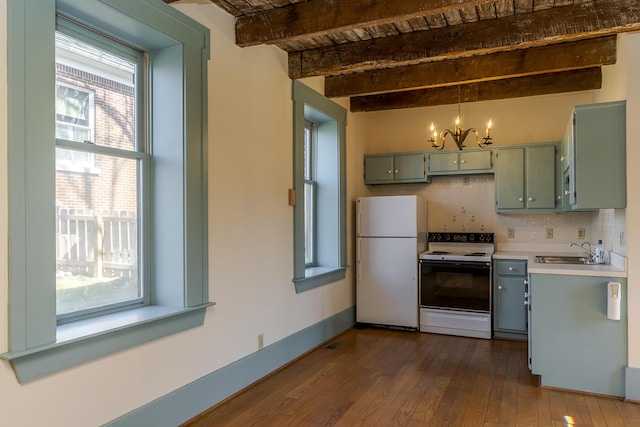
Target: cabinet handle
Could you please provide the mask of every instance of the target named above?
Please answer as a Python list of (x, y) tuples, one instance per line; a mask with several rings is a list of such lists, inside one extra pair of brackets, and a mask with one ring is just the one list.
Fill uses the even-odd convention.
[(570, 191), (569, 190), (565, 190), (564, 193), (565, 195), (569, 195), (570, 193)]
[(558, 200), (562, 200), (562, 196), (558, 196), (557, 198)]
[(390, 174), (393, 172), (390, 170), (388, 170), (387, 173)]
[(455, 160), (454, 159), (453, 164), (457, 164), (458, 162), (459, 161)]
[(508, 271), (514, 271), (514, 268), (512, 267), (508, 267)]
[(395, 170), (395, 174), (398, 174), (399, 172), (399, 170)]
[(517, 200), (521, 202), (523, 201), (523, 198), (521, 197)]
[(565, 161), (565, 157), (563, 156), (562, 155), (560, 159), (562, 163), (563, 162)]
[(533, 197), (529, 197), (528, 200), (530, 202), (534, 201), (534, 198)]
[(502, 290), (504, 288), (500, 285), (498, 285), (497, 289), (500, 290)]
[(461, 160), (461, 162), (459, 163), (464, 164), (465, 162), (465, 160)]

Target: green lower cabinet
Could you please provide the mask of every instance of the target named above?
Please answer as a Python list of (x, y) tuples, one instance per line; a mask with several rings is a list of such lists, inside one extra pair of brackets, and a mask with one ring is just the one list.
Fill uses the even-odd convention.
[(522, 339), (527, 340), (527, 307), (525, 303), (527, 288), (527, 262), (523, 260), (494, 260), (493, 292), (493, 329), (495, 337)]
[[(541, 385), (547, 386), (615, 396), (625, 396), (625, 369), (627, 365), (627, 279), (599, 277), (538, 274), (530, 274), (531, 333), (529, 345), (531, 349), (531, 369), (534, 374), (540, 375)], [(609, 320), (607, 316), (607, 284), (610, 281), (621, 283), (621, 301), (620, 320)]]
[(365, 174), (364, 179), (365, 184), (384, 184), (407, 183), (425, 183), (429, 182), (426, 172), (426, 154), (423, 152), (411, 152), (407, 153), (394, 153), (370, 155), (365, 155), (364, 160), (364, 170)]

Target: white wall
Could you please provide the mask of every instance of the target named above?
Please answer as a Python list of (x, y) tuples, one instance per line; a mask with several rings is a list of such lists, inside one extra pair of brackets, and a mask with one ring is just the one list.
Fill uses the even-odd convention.
[[(242, 49), (234, 44), (234, 19), (209, 2), (178, 4), (177, 8), (211, 29), (211, 60), (209, 66), (209, 231), (210, 299), (218, 304), (207, 312), (204, 326), (143, 345), (21, 385), (17, 382), (8, 362), (0, 362), (0, 424), (10, 426), (83, 426), (103, 424), (206, 375), (257, 350), (257, 335), (263, 333), (266, 346), (348, 308), (354, 304), (352, 273), (349, 268), (346, 280), (296, 295), (292, 281), (292, 208), (288, 205), (287, 190), (292, 187), (292, 115), (291, 82), (287, 74), (287, 54), (275, 47), (261, 46)], [(4, 165), (6, 161), (6, 133), (0, 135), (0, 297), (0, 352), (7, 348), (7, 183)], [(358, 119), (348, 115), (347, 147), (349, 158), (362, 159), (362, 145), (358, 139)], [(0, 68), (0, 128), (6, 129), (6, 60)], [(364, 191), (361, 179), (348, 181), (348, 200)], [(4, 58), (6, 39), (5, 31), (0, 31), (0, 58)], [(6, 0), (0, 0), (3, 22), (5, 18)], [(320, 87), (323, 81), (309, 80), (311, 87)], [(348, 243), (350, 263), (353, 257), (351, 236)], [(349, 221), (349, 237), (354, 233)]]

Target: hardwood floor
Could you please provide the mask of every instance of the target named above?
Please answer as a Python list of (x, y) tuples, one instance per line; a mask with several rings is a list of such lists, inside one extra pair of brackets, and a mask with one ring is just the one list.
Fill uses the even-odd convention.
[(537, 378), (528, 371), (526, 342), (502, 340), (488, 340), (370, 328), (366, 329), (352, 329), (225, 402), (208, 410), (184, 425), (189, 427), (216, 426), (565, 426), (640, 426), (640, 405), (617, 399), (542, 388), (538, 387)]

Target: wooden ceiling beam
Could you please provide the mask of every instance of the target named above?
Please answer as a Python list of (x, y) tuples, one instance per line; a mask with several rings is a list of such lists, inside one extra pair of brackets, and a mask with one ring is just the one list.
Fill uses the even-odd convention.
[(325, 81), (325, 95), (329, 97), (341, 97), (390, 91), (443, 86), (521, 76), (586, 68), (616, 63), (616, 36), (607, 36), (594, 39), (550, 45), (523, 50), (517, 50), (486, 55), (454, 59), (447, 61), (439, 61), (409, 66), (327, 77)]
[(326, 76), (428, 62), (437, 60), (492, 53), (519, 48), (528, 48), (566, 41), (573, 41), (640, 29), (640, 2), (625, 0), (599, 0), (599, 1), (555, 8), (439, 28), (356, 42), (289, 53), (289, 76), (293, 79), (321, 75)]
[(602, 77), (601, 67), (544, 74), (492, 81), (475, 83), (458, 86), (452, 86), (354, 97), (350, 97), (350, 111), (355, 112), (363, 112), (432, 106), (480, 101), (514, 98), (577, 91), (601, 89)]
[(236, 21), (236, 44), (243, 47), (258, 44), (273, 44), (315, 37), (319, 37), (334, 33), (372, 26), (390, 24), (399, 21), (413, 19), (494, 2), (494, 0), (393, 0), (351, 0), (347, 1), (329, 0), (311, 0), (240, 17)]

